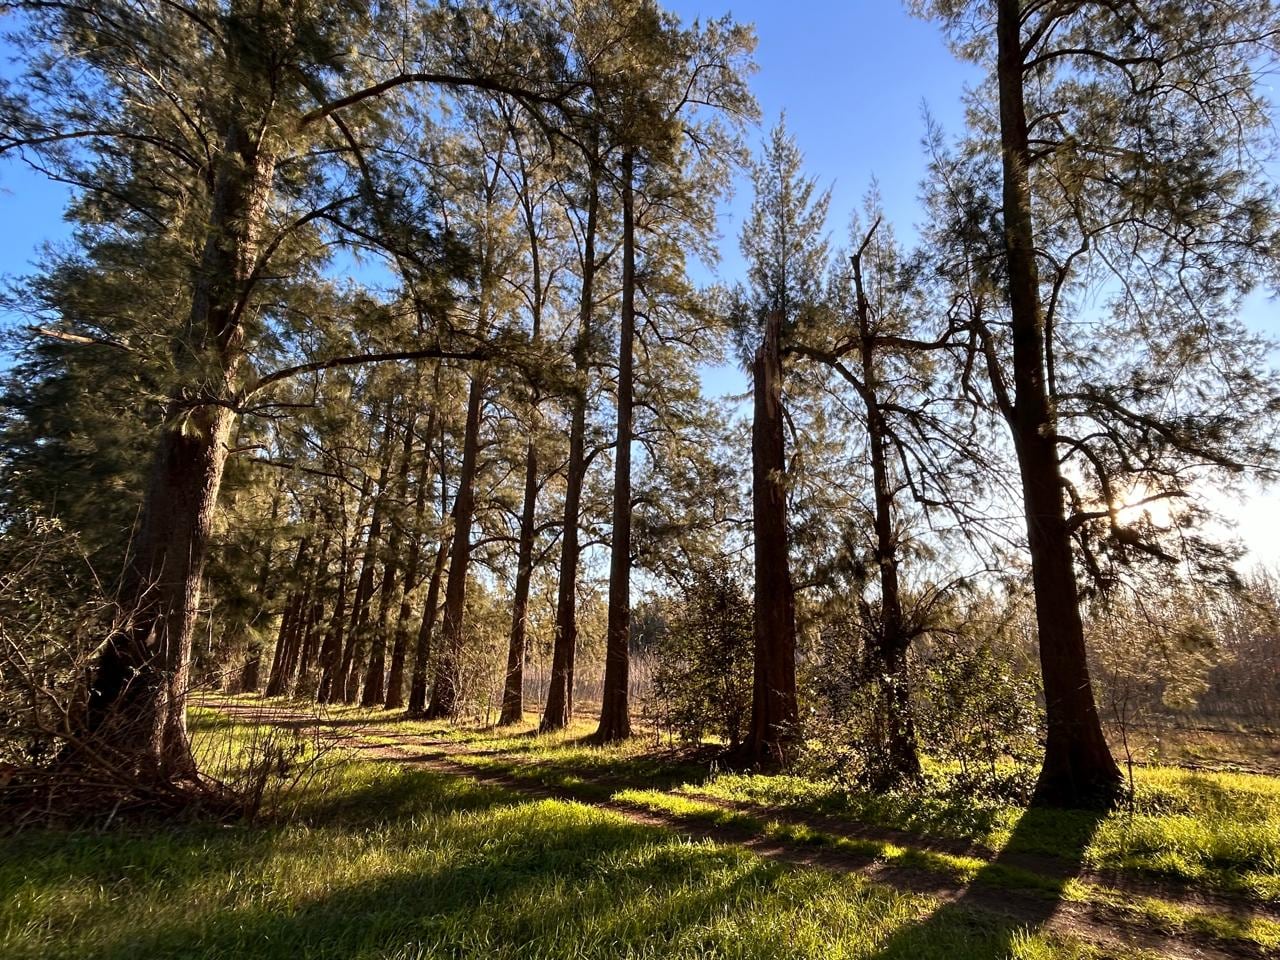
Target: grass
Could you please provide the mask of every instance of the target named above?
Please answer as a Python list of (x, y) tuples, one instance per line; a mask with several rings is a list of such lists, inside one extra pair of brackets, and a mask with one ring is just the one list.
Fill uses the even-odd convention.
[(1057, 856), (1076, 847), (1087, 831), (1082, 863), (1093, 870), (1141, 874), (1210, 888), (1261, 902), (1280, 903), (1280, 778), (1251, 774), (1195, 772), (1176, 768), (1142, 768), (1136, 772), (1133, 805), (1121, 807), (1096, 824), (1089, 814), (1061, 811), (1027, 810), (1011, 805), (957, 796), (940, 787), (920, 793), (876, 796), (843, 790), (834, 783), (791, 777), (724, 775), (702, 784), (681, 787), (682, 792), (750, 806), (770, 806), (800, 812), (831, 814), (854, 821), (903, 830), (919, 836), (968, 841), (996, 850)]
[(1280, 948), (1280, 922), (1248, 914), (1229, 914), (1185, 905), (1154, 897), (1136, 897), (1102, 886), (1073, 879), (1062, 880), (1028, 870), (976, 858), (914, 848), (893, 843), (827, 833), (802, 824), (786, 823), (676, 794), (639, 790), (622, 790), (613, 796), (617, 801), (684, 820), (737, 829), (756, 835), (794, 843), (820, 846), (843, 854), (895, 867), (938, 875), (957, 883), (1009, 890), (1082, 904), (1101, 905), (1136, 918), (1143, 923), (1169, 933), (1197, 933), (1216, 939), (1248, 941), (1269, 949)]
[[(1099, 821), (1089, 813), (1030, 810), (951, 789), (946, 771), (932, 765), (925, 789), (897, 794), (872, 794), (849, 790), (835, 782), (794, 776), (773, 776), (716, 772), (708, 754), (659, 748), (641, 737), (603, 750), (582, 742), (594, 726), (585, 722), (558, 734), (538, 736), (531, 723), (505, 731), (427, 722), (403, 722), (395, 715), (341, 707), (332, 714), (347, 722), (383, 725), (401, 737), (411, 737), (467, 749), (454, 758), (476, 769), (497, 772), (540, 785), (567, 789), (583, 799), (605, 799), (621, 788), (660, 789), (746, 808), (776, 808), (798, 814), (825, 814), (857, 824), (900, 830), (913, 837), (965, 842), (988, 851), (1079, 858), (1082, 867), (1098, 872), (1176, 882), (1264, 904), (1280, 904), (1280, 777), (1249, 773), (1211, 772), (1156, 766), (1136, 768), (1133, 801)], [(442, 748), (428, 746), (416, 748), (428, 753)]]
[[(781, 865), (730, 845), (691, 841), (580, 803), (526, 800), (514, 792), (420, 769), (367, 759), (331, 763), (319, 776), (299, 782), (292, 821), (232, 826), (125, 827), (106, 832), (35, 831), (0, 839), (0, 955), (8, 960), (86, 958), (423, 958), (885, 958), (1083, 960), (1097, 954), (1077, 942), (1027, 930), (848, 876)], [(226, 755), (243, 760), (253, 754), (254, 737), (223, 729), (232, 741)], [(218, 726), (201, 728), (211, 744)]]
[(1172, 767), (1137, 768), (1133, 801), (1098, 821), (1089, 813), (1027, 809), (950, 790), (945, 772), (934, 769), (924, 790), (885, 795), (851, 791), (834, 782), (794, 776), (718, 773), (709, 768), (706, 756), (691, 758), (689, 752), (663, 750), (640, 738), (604, 750), (581, 742), (590, 725), (543, 737), (527, 729), (505, 732), (425, 723), (396, 725), (397, 734), (440, 740), (475, 751), (455, 755), (461, 763), (543, 785), (568, 789), (585, 799), (604, 799), (620, 788), (661, 789), (747, 808), (776, 808), (794, 813), (829, 815), (855, 823), (899, 830), (918, 838), (963, 841), (992, 852), (1081, 857), (1082, 866), (1094, 871), (1174, 881), (1261, 903), (1280, 903), (1280, 778), (1256, 774), (1195, 771)]

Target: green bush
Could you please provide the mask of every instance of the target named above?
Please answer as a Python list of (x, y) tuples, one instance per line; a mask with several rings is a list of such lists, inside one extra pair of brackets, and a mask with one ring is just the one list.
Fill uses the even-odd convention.
[(686, 742), (697, 742), (712, 736), (735, 748), (745, 737), (750, 719), (753, 670), (753, 606), (747, 590), (733, 575), (723, 571), (696, 575), (671, 606), (665, 630), (661, 631), (657, 642), (657, 666), (653, 682), (653, 699), (659, 725)]

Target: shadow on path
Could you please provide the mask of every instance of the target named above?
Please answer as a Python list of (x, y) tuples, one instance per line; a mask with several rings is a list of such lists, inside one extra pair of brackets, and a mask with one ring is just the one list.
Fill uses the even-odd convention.
[(1010, 956), (1023, 933), (1040, 931), (1061, 909), (1067, 884), (1082, 871), (1085, 851), (1106, 813), (1101, 811), (1079, 819), (1069, 843), (1063, 845), (1050, 870), (1042, 873), (1047, 882), (1027, 897), (1023, 891), (1013, 891), (1007, 902), (1007, 914), (992, 909), (999, 901), (999, 887), (1004, 867), (1017, 865), (1017, 851), (1041, 831), (1041, 819), (1055, 813), (1031, 808), (1024, 813), (1001, 852), (986, 864), (958, 896), (945, 901), (921, 921), (901, 927), (871, 956), (876, 960), (922, 960), (953, 957), (959, 948), (989, 943), (993, 960)]

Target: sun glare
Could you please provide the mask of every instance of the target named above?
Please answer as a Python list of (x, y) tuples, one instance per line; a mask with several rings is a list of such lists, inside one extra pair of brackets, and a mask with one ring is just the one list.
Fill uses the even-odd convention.
[(1172, 525), (1175, 497), (1160, 497), (1158, 492), (1144, 484), (1137, 484), (1115, 503), (1117, 521), (1124, 524), (1132, 524), (1145, 517), (1156, 526), (1165, 527)]

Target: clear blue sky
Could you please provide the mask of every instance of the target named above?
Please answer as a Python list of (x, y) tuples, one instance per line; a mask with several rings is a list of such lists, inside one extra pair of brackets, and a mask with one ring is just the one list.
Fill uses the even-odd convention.
[[(842, 242), (850, 211), (859, 205), (873, 178), (879, 181), (887, 216), (904, 237), (917, 219), (917, 194), (925, 166), (922, 144), (924, 106), (949, 131), (959, 131), (962, 121), (961, 101), (964, 85), (977, 77), (975, 67), (958, 62), (949, 51), (935, 25), (908, 16), (900, 0), (761, 0), (725, 5), (712, 0), (669, 0), (666, 5), (687, 20), (731, 13), (740, 21), (756, 23), (758, 72), (751, 83), (762, 108), (764, 131), (772, 127), (785, 109), (787, 124), (805, 154), (808, 171), (833, 190), (831, 225), (836, 243)], [(750, 198), (742, 190), (723, 216), (722, 273), (733, 278), (738, 267), (737, 234)]]
[[(785, 108), (788, 124), (805, 154), (809, 172), (834, 189), (830, 224), (834, 240), (841, 243), (848, 217), (874, 178), (878, 180), (886, 213), (904, 239), (919, 218), (918, 187), (926, 167), (921, 146), (924, 106), (948, 132), (958, 132), (962, 123), (961, 100), (964, 86), (977, 76), (975, 68), (957, 61), (946, 47), (936, 25), (910, 18), (899, 0), (756, 0), (726, 5), (716, 0), (666, 0), (666, 5), (688, 20), (731, 12), (739, 21), (756, 23), (759, 41), (753, 86), (762, 108), (764, 130), (773, 125)], [(59, 240), (68, 234), (60, 215), (67, 193), (12, 160), (0, 160), (0, 276), (25, 273), (42, 242)], [(1226, 507), (1243, 521), (1242, 534), (1267, 562), (1280, 562), (1280, 498), (1258, 492), (1247, 505)], [(750, 196), (743, 190), (723, 209), (720, 277), (731, 281), (741, 274), (736, 238)], [(1246, 319), (1256, 328), (1275, 336), (1280, 335), (1276, 304), (1260, 296), (1250, 303)], [(746, 380), (734, 369), (708, 370), (704, 382), (709, 393), (739, 392)]]

